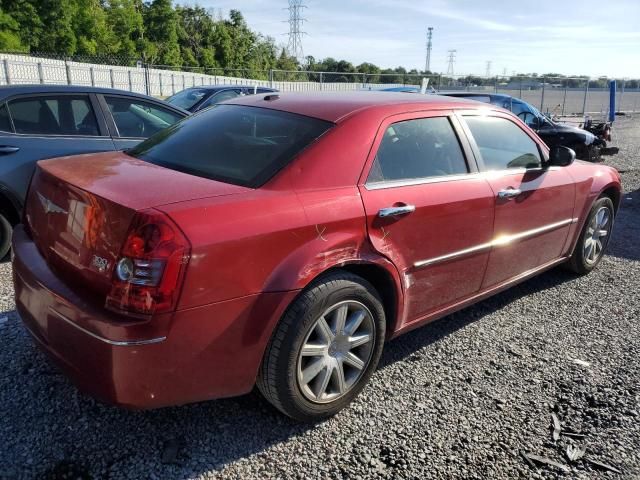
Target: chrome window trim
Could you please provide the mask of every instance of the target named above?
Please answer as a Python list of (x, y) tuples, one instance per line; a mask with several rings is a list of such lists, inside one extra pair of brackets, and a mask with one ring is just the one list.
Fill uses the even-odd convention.
[(571, 218), (514, 234), (506, 235), (501, 235), (486, 243), (481, 244), (464, 249), (452, 252), (441, 256), (415, 262), (412, 266), (417, 269), (422, 268), (450, 260), (492, 249), (498, 247), (505, 246), (518, 241), (558, 229), (565, 226), (578, 222), (579, 218)]
[(481, 178), (483, 176), (478, 172), (473, 172), (471, 173), (445, 175), (437, 177), (429, 177), (414, 179), (388, 181), (365, 183), (364, 187), (368, 190), (376, 190), (388, 188), (401, 187), (444, 182), (453, 181), (457, 181), (477, 178)]
[(162, 342), (166, 340), (166, 336), (140, 340), (128, 341), (120, 341), (108, 339), (92, 332), (80, 326), (59, 312), (52, 308), (49, 308), (49, 311), (56, 315), (59, 318), (80, 331), (98, 340), (113, 346), (136, 346), (153, 344)]
[(429, 177), (414, 179), (375, 182), (371, 183), (365, 183), (364, 186), (367, 190), (376, 190), (388, 188), (411, 186), (452, 181), (459, 181), (484, 178), (490, 178), (534, 172), (554, 171), (563, 167), (552, 167), (544, 168), (540, 167), (532, 168), (528, 168), (518, 167), (518, 168), (498, 170), (490, 170), (478, 172), (472, 172), (463, 174), (447, 175), (436, 177)]

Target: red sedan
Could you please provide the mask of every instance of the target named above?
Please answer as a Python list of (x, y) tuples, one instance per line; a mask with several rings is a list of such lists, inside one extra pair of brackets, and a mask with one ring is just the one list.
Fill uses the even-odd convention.
[(445, 97), (361, 92), (323, 95), (273, 94), (247, 97), (203, 111), (165, 130), (127, 152), (92, 154), (39, 162), (28, 196), (23, 226), (16, 229), (13, 239), (16, 308), (35, 340), (82, 389), (106, 401), (131, 407), (151, 408), (244, 394), (256, 385), (272, 404), (289, 416), (308, 421), (332, 415), (344, 407), (365, 387), (380, 357), (384, 341), (478, 301), (561, 263), (584, 275), (598, 264), (608, 243), (620, 197), (620, 175), (611, 167), (574, 161), (574, 152), (561, 146), (550, 151), (534, 133), (509, 112), (488, 105)]

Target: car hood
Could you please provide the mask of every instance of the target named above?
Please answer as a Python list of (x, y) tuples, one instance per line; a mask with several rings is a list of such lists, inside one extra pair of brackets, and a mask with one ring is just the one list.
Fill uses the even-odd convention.
[(130, 156), (123, 152), (104, 152), (106, 153), (75, 155), (37, 162), (40, 168), (60, 181), (71, 185), (101, 198), (107, 199), (130, 209), (139, 210), (179, 202), (211, 197), (236, 194), (251, 191), (249, 188), (216, 181), (180, 172), (146, 162)]

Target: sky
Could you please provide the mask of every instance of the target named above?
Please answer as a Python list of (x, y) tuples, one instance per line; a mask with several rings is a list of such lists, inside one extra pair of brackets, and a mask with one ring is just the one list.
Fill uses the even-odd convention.
[[(491, 74), (538, 73), (640, 78), (640, 0), (532, 0), (526, 1), (510, 0), (304, 0), (304, 31), (308, 34), (303, 37), (304, 56), (311, 55), (318, 59), (329, 57), (348, 60), (355, 65), (370, 62), (382, 67), (398, 67), (425, 69), (426, 28), (434, 27), (431, 71), (447, 72), (447, 50), (456, 49), (455, 74), (486, 74), (487, 61), (491, 61)], [(288, 28), (288, 0), (197, 0), (197, 4), (227, 14), (230, 9), (240, 9), (252, 30), (274, 37), (278, 44), (286, 45)], [(177, 3), (194, 4), (193, 0), (177, 0)]]

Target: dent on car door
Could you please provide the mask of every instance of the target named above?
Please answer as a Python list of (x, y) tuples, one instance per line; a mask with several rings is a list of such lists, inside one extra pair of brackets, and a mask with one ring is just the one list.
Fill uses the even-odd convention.
[(462, 143), (456, 119), (449, 116), (447, 111), (417, 118), (413, 115), (402, 115), (389, 120), (382, 125), (368, 162), (371, 166), (361, 191), (366, 213), (370, 240), (374, 247), (396, 265), (403, 280), (405, 293), (405, 323), (410, 323), (476, 292), (480, 288), (488, 258), (488, 250), (480, 247), (490, 241), (492, 233), (494, 203), (491, 189), (485, 180), (478, 175), (466, 143)]
[(2, 182), (19, 200), (23, 201), (36, 161), (48, 158), (84, 153), (114, 150), (114, 144), (104, 128), (104, 121), (96, 115), (95, 104), (91, 96), (84, 94), (40, 94), (16, 97), (0, 105), (0, 117), (2, 117), (0, 129), (0, 154), (3, 158), (0, 169)]
[(506, 281), (558, 259), (565, 253), (565, 247), (570, 226), (574, 221), (575, 185), (571, 176), (561, 167), (542, 168), (540, 147), (534, 139), (512, 119), (497, 113), (493, 116), (471, 114), (463, 116), (474, 149), (495, 197), (495, 223), (490, 258), (482, 288), (488, 288)]

